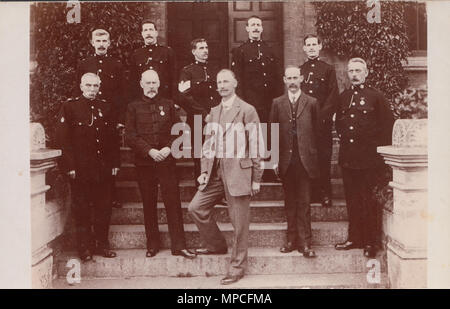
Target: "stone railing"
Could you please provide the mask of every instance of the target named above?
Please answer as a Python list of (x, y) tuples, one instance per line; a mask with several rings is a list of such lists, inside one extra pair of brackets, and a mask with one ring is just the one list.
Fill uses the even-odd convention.
[(383, 222), (383, 231), (387, 239), (387, 255), (389, 283), (391, 288), (422, 288), (427, 286), (427, 181), (428, 161), (427, 138), (427, 119), (415, 120), (400, 119), (395, 122), (393, 132), (393, 145), (378, 147), (378, 152), (383, 156), (385, 161), (393, 170), (393, 179), (389, 184), (393, 189), (393, 204), (391, 209), (385, 208)]
[(46, 288), (51, 287), (53, 276), (53, 250), (49, 244), (63, 233), (66, 223), (68, 215), (68, 207), (66, 205), (52, 201), (50, 202), (46, 201), (46, 192), (51, 188), (46, 183), (46, 173), (55, 167), (57, 158), (61, 155), (61, 150), (49, 149), (45, 147), (45, 135), (44, 128), (39, 123), (31, 123), (31, 154), (30, 163), (31, 185), (31, 226), (32, 258), (32, 288)]

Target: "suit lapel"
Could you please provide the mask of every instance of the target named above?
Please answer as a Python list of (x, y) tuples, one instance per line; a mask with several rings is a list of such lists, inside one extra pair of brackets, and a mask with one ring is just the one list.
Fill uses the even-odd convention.
[(225, 120), (224, 122), (226, 127), (224, 129), (224, 133), (232, 126), (230, 125), (227, 126), (226, 124), (232, 124), (233, 122), (240, 110), (240, 99), (237, 97), (236, 97), (233, 103), (229, 113), (228, 113), (226, 118), (223, 119)]
[(291, 119), (291, 106), (290, 108), (291, 103), (287, 94), (285, 94), (282, 99), (282, 106), (288, 116), (289, 119)]
[(298, 118), (301, 114), (305, 107), (307, 102), (306, 100), (306, 96), (301, 93), (299, 98), (298, 101), (299, 101), (298, 104), (296, 118)]

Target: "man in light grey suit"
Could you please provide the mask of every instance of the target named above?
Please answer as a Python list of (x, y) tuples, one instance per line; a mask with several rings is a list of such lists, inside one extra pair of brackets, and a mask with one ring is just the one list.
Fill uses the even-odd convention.
[(243, 277), (247, 265), (249, 225), (249, 206), (251, 197), (259, 192), (262, 172), (258, 150), (258, 141), (262, 142), (259, 132), (259, 119), (255, 108), (235, 95), (237, 81), (233, 72), (224, 68), (217, 75), (217, 81), (218, 91), (222, 98), (221, 103), (211, 109), (206, 129), (206, 134), (201, 163), (201, 175), (197, 178), (200, 185), (197, 192), (189, 206), (189, 211), (200, 232), (205, 248), (197, 249), (196, 254), (227, 254), (227, 244), (212, 215), (213, 207), (225, 197), (227, 201), (229, 216), (234, 229), (231, 259), (227, 275), (221, 280), (221, 284), (230, 284), (238, 281)]

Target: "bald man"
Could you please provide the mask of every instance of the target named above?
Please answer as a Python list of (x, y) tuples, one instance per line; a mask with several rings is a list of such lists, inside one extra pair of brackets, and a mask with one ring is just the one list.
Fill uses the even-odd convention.
[[(101, 83), (99, 76), (93, 73), (85, 73), (81, 78), (80, 88), (82, 92), (82, 96), (70, 99), (62, 105), (56, 130), (59, 146), (62, 150), (62, 156), (59, 167), (70, 177), (72, 204), (77, 231), (77, 242), (79, 254), (82, 261), (92, 260), (92, 254), (99, 254), (110, 259), (116, 256), (115, 252), (109, 250), (108, 233), (111, 214), (111, 184), (120, 167), (119, 141), (113, 118), (111, 104), (97, 97)], [(91, 202), (94, 208), (94, 221), (91, 221)], [(90, 234), (93, 226), (94, 232), (94, 237)]]
[(160, 80), (157, 72), (153, 70), (148, 70), (141, 73), (140, 85), (142, 92), (141, 96), (128, 105), (126, 117), (126, 141), (135, 153), (135, 163), (139, 188), (143, 203), (145, 227), (147, 242), (147, 257), (154, 257), (160, 249), (160, 238), (158, 226), (157, 206), (158, 184), (160, 184), (161, 192), (167, 214), (167, 218), (170, 237), (172, 254), (182, 256), (192, 260), (196, 255), (187, 250), (184, 235), (180, 197), (176, 172), (175, 160), (171, 154), (171, 145), (177, 136), (171, 135), (171, 130), (176, 121), (174, 102), (159, 95)]

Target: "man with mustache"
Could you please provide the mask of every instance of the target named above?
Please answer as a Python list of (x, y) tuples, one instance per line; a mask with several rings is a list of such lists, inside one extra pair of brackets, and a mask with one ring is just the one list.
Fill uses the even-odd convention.
[[(194, 58), (194, 62), (183, 68), (180, 74), (179, 90), (180, 94), (178, 102), (181, 107), (187, 112), (187, 122), (191, 130), (191, 146), (194, 147), (194, 134), (200, 135), (199, 141), (202, 141), (203, 133), (203, 127), (206, 117), (209, 113), (211, 108), (217, 105), (219, 101), (219, 96), (215, 79), (216, 74), (208, 62), (209, 51), (207, 42), (204, 38), (195, 39), (191, 42), (192, 52)], [(196, 180), (200, 175), (200, 159), (195, 156), (201, 153), (196, 154), (194, 148), (194, 176)], [(194, 116), (201, 116), (202, 121), (199, 132), (195, 131), (194, 122)]]
[[(189, 212), (197, 226), (205, 246), (206, 247), (195, 250), (197, 254), (227, 254), (227, 244), (213, 217), (213, 207), (225, 197), (227, 201), (229, 216), (234, 229), (230, 264), (226, 276), (221, 280), (221, 284), (231, 284), (240, 280), (244, 275), (247, 266), (248, 250), (250, 198), (259, 192), (261, 176), (263, 171), (260, 166), (260, 158), (258, 153), (252, 153), (251, 149), (257, 150), (259, 135), (259, 119), (255, 108), (238, 97), (235, 92), (237, 81), (232, 71), (224, 69), (217, 74), (217, 88), (222, 99), (220, 104), (212, 108), (210, 114), (210, 120), (207, 125), (201, 165), (201, 174), (198, 179), (200, 185), (197, 192), (189, 206)], [(235, 132), (239, 136), (235, 140)], [(230, 146), (235, 144), (235, 148)]]
[(364, 256), (372, 258), (376, 256), (377, 222), (377, 205), (372, 193), (376, 182), (376, 176), (384, 164), (383, 160), (377, 152), (377, 147), (391, 144), (392, 129), (394, 120), (392, 112), (388, 103), (381, 92), (365, 84), (368, 71), (366, 62), (360, 58), (351, 58), (348, 63), (348, 76), (352, 84), (350, 88), (342, 92), (339, 97), (336, 115), (336, 127), (340, 140), (339, 161), (342, 171), (346, 201), (349, 224), (348, 229), (348, 237), (346, 241), (335, 246), (336, 250), (348, 250), (354, 248), (363, 248)]
[(249, 39), (240, 46), (232, 51), (232, 60), (231, 69), (236, 75), (239, 84), (237, 92), (244, 100), (255, 107), (258, 113), (261, 122), (267, 122), (272, 99), (282, 94), (283, 88), (281, 79), (282, 73), (281, 67), (273, 49), (264, 41), (261, 38), (263, 31), (262, 20), (257, 16), (251, 16), (247, 21), (246, 29)]
[(311, 34), (306, 36), (305, 35), (303, 49), (309, 59), (300, 67), (304, 77), (301, 88), (304, 93), (317, 99), (319, 111), (318, 126), (318, 139), (317, 143), (319, 159), (320, 172), (320, 176), (317, 181), (313, 183), (313, 200), (319, 199), (324, 207), (332, 207), (331, 170), (333, 116), (336, 110), (339, 91), (334, 67), (319, 59), (319, 56), (322, 46), (320, 39), (315, 35)]
[[(101, 87), (97, 95), (97, 99), (104, 99), (112, 105), (111, 116), (118, 130), (124, 127), (125, 110), (126, 106), (123, 95), (124, 83), (124, 71), (122, 63), (117, 59), (108, 54), (108, 50), (111, 45), (110, 35), (105, 29), (97, 28), (92, 33), (90, 42), (94, 49), (94, 54), (86, 58), (79, 62), (77, 72), (77, 80), (80, 80), (83, 75), (88, 72), (93, 73), (99, 76), (101, 80)], [(118, 201), (115, 184), (115, 181), (112, 181), (113, 207), (120, 208), (122, 204)], [(78, 96), (79, 90), (76, 91)]]
[[(85, 73), (81, 78), (80, 88), (82, 92), (82, 96), (71, 99), (62, 104), (56, 129), (57, 139), (59, 145), (62, 150), (62, 157), (60, 163), (61, 170), (69, 175), (71, 183), (71, 190), (72, 206), (75, 218), (77, 237), (77, 248), (82, 261), (92, 260), (92, 254), (98, 254), (108, 258), (114, 258), (117, 254), (109, 249), (108, 234), (111, 212), (111, 183), (118, 170), (120, 163), (120, 156), (118, 144), (118, 137), (112, 115), (112, 105), (103, 99), (98, 99), (97, 94), (100, 88), (100, 79), (95, 73)], [(91, 223), (91, 207), (94, 211), (94, 219)], [(93, 226), (94, 237), (90, 234)]]
[(280, 177), (282, 181), (284, 191), (287, 222), (287, 243), (279, 250), (283, 253), (288, 253), (297, 250), (306, 258), (312, 258), (316, 256), (311, 247), (311, 242), (310, 185), (311, 179), (319, 177), (318, 154), (316, 143), (316, 129), (318, 113), (318, 105), (316, 99), (307, 95), (299, 89), (302, 79), (300, 67), (288, 66), (285, 71), (284, 80), (288, 93), (274, 99), (270, 116), (271, 123), (279, 123), (279, 163), (275, 170)]
[(158, 186), (159, 182), (166, 212), (171, 243), (171, 255), (182, 256), (191, 260), (197, 256), (186, 249), (179, 189), (176, 173), (175, 159), (171, 156), (171, 145), (177, 136), (171, 134), (171, 130), (176, 121), (174, 105), (172, 101), (159, 95), (160, 81), (156, 70), (147, 70), (141, 74), (140, 86), (143, 91), (142, 96), (128, 105), (126, 119), (126, 140), (135, 153), (135, 161), (138, 183), (143, 203), (145, 227), (147, 242), (147, 257), (154, 257), (160, 249), (160, 236), (158, 226), (157, 206)]
[(130, 94), (131, 99), (140, 98), (141, 94), (141, 89), (139, 85), (141, 76), (144, 71), (153, 70), (157, 72), (160, 80), (160, 84), (159, 95), (172, 100), (172, 96), (176, 94), (176, 82), (177, 76), (175, 52), (170, 47), (164, 46), (158, 43), (158, 32), (155, 22), (148, 20), (143, 20), (141, 24), (141, 34), (144, 40), (144, 46), (134, 51), (131, 58)]

